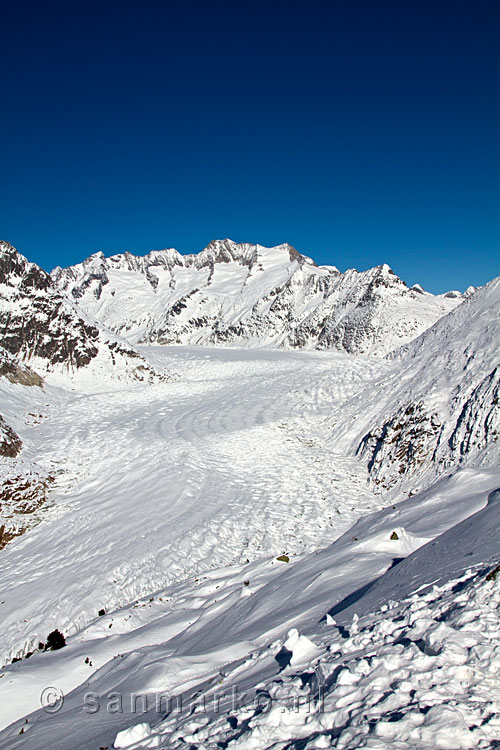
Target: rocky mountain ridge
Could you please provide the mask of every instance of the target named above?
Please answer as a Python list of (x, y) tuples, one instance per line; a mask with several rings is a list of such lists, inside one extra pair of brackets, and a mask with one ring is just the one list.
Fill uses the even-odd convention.
[(333, 349), (355, 354), (384, 355), (414, 338), (462, 301), (465, 296), (455, 291), (437, 296), (427, 293), (418, 285), (410, 288), (385, 264), (361, 273), (353, 269), (341, 273), (335, 266), (317, 266), (313, 260), (286, 244), (271, 248), (226, 240), (213, 241), (200, 254), (183, 256), (174, 249), (154, 251), (144, 256), (135, 256), (128, 252), (107, 258), (101, 253), (94, 254), (80, 264), (65, 269), (57, 268), (52, 272), (52, 279), (78, 306), (133, 343), (221, 345), (282, 348)]
[[(49, 274), (23, 256), (9, 243), (0, 242), (0, 345), (16, 362), (9, 366), (17, 368), (17, 378), (28, 365), (41, 374), (73, 379), (98, 376), (103, 379), (157, 380), (167, 376), (155, 371), (130, 344), (108, 331), (92, 317), (76, 306), (54, 283)], [(0, 360), (0, 366), (8, 367), (5, 355)]]

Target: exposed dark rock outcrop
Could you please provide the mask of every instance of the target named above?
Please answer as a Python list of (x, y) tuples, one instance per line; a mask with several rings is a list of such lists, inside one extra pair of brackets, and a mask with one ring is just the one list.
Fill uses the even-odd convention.
[[(34, 364), (36, 369), (45, 374), (51, 372), (61, 372), (73, 375), (79, 371), (90, 369), (101, 377), (120, 377), (136, 380), (150, 380), (167, 379), (166, 374), (157, 372), (126, 342), (102, 328), (99, 323), (77, 308), (57, 286), (49, 275), (35, 264), (28, 262), (10, 243), (0, 242), (0, 296), (5, 303), (0, 308), (0, 346), (26, 364)], [(5, 375), (13, 375), (11, 366), (4, 366), (0, 356), (0, 368), (6, 368)], [(92, 278), (86, 279), (85, 284), (90, 286), (99, 276), (95, 274)], [(99, 277), (99, 283), (104, 284), (106, 279)]]
[(22, 442), (18, 435), (14, 431), (5, 421), (0, 414), (0, 456), (11, 458), (13, 458), (18, 455), (22, 447)]
[(376, 484), (388, 489), (406, 476), (414, 476), (425, 462), (432, 460), (436, 452), (440, 434), (441, 422), (437, 414), (428, 414), (423, 403), (411, 404), (398, 412), (383, 424), (378, 431), (364, 436), (356, 453), (367, 462), (368, 471)]
[(16, 358), (8, 352), (2, 347), (0, 347), (0, 377), (4, 377), (11, 382), (27, 386), (42, 386), (44, 381), (39, 375), (30, 368), (18, 362)]
[(54, 480), (52, 476), (42, 473), (33, 466), (29, 467), (16, 457), (15, 459), (0, 458), (0, 549), (13, 539), (21, 535), (38, 524), (40, 520), (38, 512), (47, 502), (51, 485)]

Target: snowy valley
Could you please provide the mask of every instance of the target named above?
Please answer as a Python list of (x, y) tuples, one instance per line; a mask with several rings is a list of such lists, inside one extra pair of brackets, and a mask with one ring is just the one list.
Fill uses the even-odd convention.
[[(198, 255), (183, 256), (171, 249), (143, 256), (95, 254), (81, 264), (47, 274), (6, 243), (0, 243), (0, 616), (0, 747), (31, 750), (145, 748), (259, 750), (482, 748), (500, 748), (500, 277), (481, 288), (435, 296), (417, 286), (409, 288), (386, 265), (362, 272), (319, 266), (287, 244), (272, 248), (216, 240)], [(51, 651), (39, 648), (56, 628), (65, 635), (66, 647)]]

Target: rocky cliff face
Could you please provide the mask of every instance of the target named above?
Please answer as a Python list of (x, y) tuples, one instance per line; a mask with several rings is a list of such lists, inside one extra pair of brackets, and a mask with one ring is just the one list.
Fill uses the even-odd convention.
[(74, 377), (78, 374), (85, 374), (90, 377), (119, 378), (144, 380), (165, 377), (149, 366), (137, 351), (111, 332), (107, 332), (94, 320), (76, 306), (54, 283), (49, 275), (35, 264), (29, 262), (8, 243), (0, 242), (0, 344), (7, 353), (19, 359), (16, 365), (9, 364), (5, 356), (0, 356), (0, 368), (10, 368), (11, 376), (34, 378), (20, 363), (28, 364), (44, 375), (48, 373)]
[(352, 269), (342, 274), (333, 266), (319, 266), (287, 244), (271, 248), (222, 240), (213, 242), (199, 254), (182, 256), (174, 249), (153, 252), (140, 258), (127, 253), (106, 258), (99, 252), (78, 265), (53, 271), (52, 278), (81, 308), (133, 343), (229, 345), (319, 349), (335, 349), (352, 353), (383, 355), (415, 337), (463, 300), (458, 292), (436, 297), (418, 287), (408, 288), (386, 264), (361, 273)]
[(22, 448), (22, 442), (14, 431), (5, 421), (0, 414), (0, 456), (11, 458), (15, 458)]
[(420, 486), (426, 474), (433, 477), (455, 466), (472, 465), (488, 465), (498, 458), (500, 427), (500, 277), (478, 290), (458, 308), (440, 320), (417, 339), (393, 354), (396, 364), (393, 372), (355, 398), (349, 406), (351, 417), (350, 427), (343, 429), (344, 436), (350, 432), (357, 454), (366, 463), (372, 482), (385, 489), (404, 484)]

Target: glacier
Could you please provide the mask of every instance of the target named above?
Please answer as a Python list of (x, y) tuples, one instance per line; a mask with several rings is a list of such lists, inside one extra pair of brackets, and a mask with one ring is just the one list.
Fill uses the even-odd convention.
[[(255, 750), (482, 748), (495, 748), (500, 734), (500, 464), (499, 459), (500, 279), (463, 293), (434, 296), (403, 283), (385, 265), (364, 273), (319, 266), (287, 245), (270, 248), (224, 240), (186, 258), (169, 249), (141, 257), (95, 255), (78, 266), (46, 274), (5, 243), (0, 244), (0, 526), (7, 539), (1, 550), (0, 747), (31, 750), (180, 748)], [(38, 648), (56, 627), (66, 636), (66, 646), (54, 652)]]

